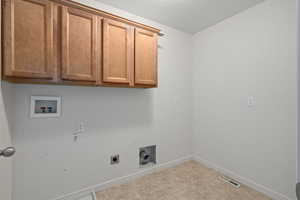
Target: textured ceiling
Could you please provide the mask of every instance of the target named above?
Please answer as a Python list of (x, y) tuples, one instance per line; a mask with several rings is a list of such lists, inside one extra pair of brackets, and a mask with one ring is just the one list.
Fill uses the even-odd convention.
[(167, 25), (186, 32), (193, 33), (199, 32), (207, 27), (217, 23), (218, 22), (263, 1), (264, 0), (96, 0), (101, 2), (127, 11), (139, 16), (153, 20), (165, 25)]

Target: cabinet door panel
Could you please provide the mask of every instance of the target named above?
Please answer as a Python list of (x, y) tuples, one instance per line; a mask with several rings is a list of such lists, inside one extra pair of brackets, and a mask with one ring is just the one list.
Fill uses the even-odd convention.
[(135, 84), (150, 85), (157, 85), (157, 34), (155, 33), (140, 29), (136, 28), (135, 33)]
[(97, 16), (80, 10), (63, 7), (62, 18), (62, 28), (63, 26), (62, 35), (62, 51), (63, 55), (62, 60), (62, 79), (68, 80), (87, 81), (96, 81), (97, 65), (97, 39)]
[(133, 79), (134, 57), (134, 42), (133, 44), (134, 31), (133, 27), (127, 25), (113, 20), (104, 19), (104, 41), (103, 57), (104, 61), (103, 66), (103, 82), (112, 83), (117, 83), (133, 85)]
[(44, 78), (49, 79), (53, 78), (53, 7), (52, 3), (46, 0), (6, 0), (4, 11), (4, 75), (10, 77), (33, 78)]

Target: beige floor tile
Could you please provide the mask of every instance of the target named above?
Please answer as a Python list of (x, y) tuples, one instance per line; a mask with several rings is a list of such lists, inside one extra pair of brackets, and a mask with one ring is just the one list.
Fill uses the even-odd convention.
[(271, 200), (270, 198), (244, 185), (237, 189), (219, 179), (221, 174), (194, 161), (190, 161), (180, 165), (159, 171), (134, 180), (128, 183), (106, 189), (97, 193), (97, 199), (100, 200)]

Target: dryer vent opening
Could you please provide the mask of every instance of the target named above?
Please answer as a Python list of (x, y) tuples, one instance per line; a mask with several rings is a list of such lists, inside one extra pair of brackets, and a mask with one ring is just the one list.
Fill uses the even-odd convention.
[(147, 166), (150, 165), (156, 164), (156, 145), (152, 145), (154, 146), (141, 147), (139, 150), (139, 163), (141, 167)]

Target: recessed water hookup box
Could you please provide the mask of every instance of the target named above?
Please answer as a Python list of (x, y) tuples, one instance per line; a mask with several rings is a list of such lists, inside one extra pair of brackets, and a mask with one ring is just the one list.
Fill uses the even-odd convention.
[(49, 96), (31, 96), (31, 109), (30, 114), (31, 118), (42, 118), (47, 117), (45, 118), (52, 117), (59, 117), (61, 114), (61, 97)]

